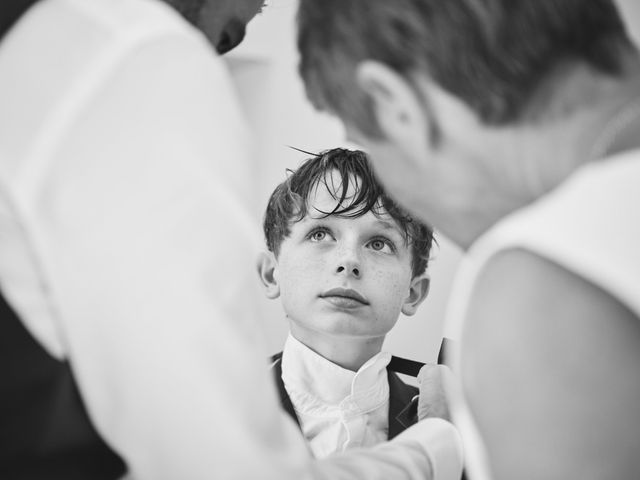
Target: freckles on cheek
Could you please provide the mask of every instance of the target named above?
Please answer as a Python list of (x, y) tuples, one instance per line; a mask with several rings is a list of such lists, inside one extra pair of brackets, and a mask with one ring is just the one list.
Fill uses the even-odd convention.
[(403, 283), (399, 275), (392, 274), (383, 270), (378, 270), (374, 276), (376, 283), (378, 283), (381, 288), (388, 293), (397, 292), (403, 288)]
[(289, 283), (293, 283), (294, 284), (300, 282), (305, 283), (306, 280), (310, 280), (317, 279), (323, 268), (322, 262), (310, 260), (308, 257), (299, 257), (297, 258), (292, 258), (290, 262), (288, 262), (286, 270)]
[(405, 293), (409, 291), (411, 283), (411, 275), (405, 272), (391, 272), (383, 270), (377, 272), (376, 281), (380, 283), (389, 294), (403, 295)]

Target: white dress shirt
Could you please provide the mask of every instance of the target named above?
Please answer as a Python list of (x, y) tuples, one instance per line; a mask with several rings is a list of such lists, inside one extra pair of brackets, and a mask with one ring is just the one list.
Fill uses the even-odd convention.
[(391, 358), (390, 353), (380, 352), (369, 360), (356, 372), (341, 367), (323, 357), (289, 335), (285, 343), (282, 358), (282, 379), (301, 426), (302, 431), (317, 459), (334, 453), (357, 447), (368, 447), (385, 441), (388, 435), (389, 387), (386, 368)]
[(434, 438), (421, 426), (374, 450), (355, 453), (335, 461), (313, 463), (299, 431), (279, 410), (274, 385), (260, 366), (266, 357), (256, 316), (248, 310), (246, 297), (254, 283), (253, 259), (260, 237), (243, 204), (248, 192), (247, 136), (227, 70), (204, 38), (165, 3), (154, 0), (40, 0), (0, 42), (0, 283), (4, 296), (42, 346), (57, 359), (68, 359), (90, 416), (100, 434), (125, 461), (133, 478), (145, 480), (357, 478), (376, 479), (419, 479), (438, 471), (440, 444), (457, 445), (455, 430), (443, 421), (434, 425), (443, 433)]

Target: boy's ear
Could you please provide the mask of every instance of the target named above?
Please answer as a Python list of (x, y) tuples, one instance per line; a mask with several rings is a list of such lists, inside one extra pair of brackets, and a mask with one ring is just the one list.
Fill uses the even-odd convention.
[(424, 301), (428, 294), (430, 286), (430, 279), (428, 273), (423, 273), (425, 274), (413, 278), (410, 287), (409, 294), (402, 305), (401, 312), (407, 316), (411, 316), (415, 314), (419, 305)]
[(414, 87), (407, 79), (385, 64), (376, 61), (368, 60), (362, 62), (357, 66), (356, 75), (356, 80), (360, 88), (369, 95), (377, 122), (385, 137), (397, 145), (403, 146), (408, 149), (417, 148), (416, 142), (427, 143), (426, 134), (429, 130), (429, 119), (421, 107), (423, 103)]
[(257, 262), (257, 270), (267, 298), (271, 299), (275, 299), (279, 297), (280, 293), (279, 284), (278, 286), (276, 271), (277, 265), (277, 261), (272, 251), (264, 251), (260, 253)]

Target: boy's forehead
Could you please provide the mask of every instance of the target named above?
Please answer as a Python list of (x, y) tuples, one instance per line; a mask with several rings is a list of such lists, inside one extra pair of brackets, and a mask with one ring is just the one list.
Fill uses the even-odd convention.
[[(362, 187), (362, 178), (352, 174), (345, 181), (338, 171), (334, 169), (325, 173), (325, 175), (316, 181), (309, 191), (309, 195), (307, 199), (308, 209), (308, 213), (319, 210), (329, 212), (333, 210), (342, 198), (340, 209), (349, 207), (357, 197)], [(347, 183), (346, 187), (346, 192), (344, 192), (344, 183)]]
[[(349, 207), (356, 199), (361, 187), (361, 181), (358, 177), (352, 176), (349, 179), (348, 189), (342, 202), (342, 181), (340, 177), (336, 175), (329, 177), (328, 174), (326, 179), (318, 181), (309, 192), (309, 196), (307, 200), (307, 209), (305, 217), (309, 219), (321, 219), (326, 218), (328, 213), (333, 211), (337, 206), (341, 210)], [(365, 215), (374, 217), (371, 221), (379, 224), (384, 228), (402, 231), (395, 219), (391, 216), (383, 205), (381, 198), (378, 198), (376, 203), (370, 212), (362, 213)], [(348, 212), (345, 216), (349, 216), (352, 212)], [(357, 207), (364, 207), (364, 205), (359, 205)], [(338, 214), (334, 216), (343, 216)]]
[[(314, 186), (310, 189), (307, 201), (310, 210), (317, 209), (324, 211), (332, 211), (338, 203), (342, 195), (343, 187), (341, 178), (330, 177), (323, 180), (317, 181)], [(354, 180), (350, 179), (344, 199), (342, 203), (342, 207), (347, 207), (353, 202), (358, 192), (357, 185)]]

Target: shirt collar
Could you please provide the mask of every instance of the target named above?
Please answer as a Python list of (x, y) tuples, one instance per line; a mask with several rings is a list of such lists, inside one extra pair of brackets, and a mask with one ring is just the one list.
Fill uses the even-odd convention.
[(343, 406), (350, 405), (361, 412), (371, 411), (389, 400), (389, 390), (386, 368), (391, 358), (388, 352), (380, 352), (371, 358), (356, 372), (341, 367), (326, 359), (289, 335), (284, 345), (282, 360), (282, 377), (286, 387), (297, 409), (306, 407), (313, 408), (321, 406)]

